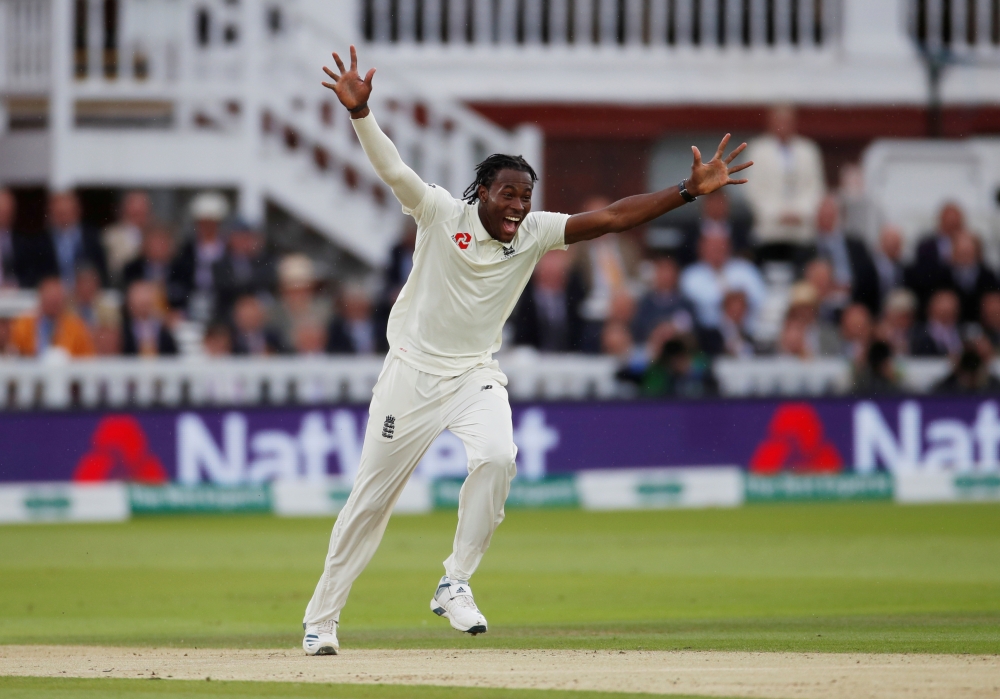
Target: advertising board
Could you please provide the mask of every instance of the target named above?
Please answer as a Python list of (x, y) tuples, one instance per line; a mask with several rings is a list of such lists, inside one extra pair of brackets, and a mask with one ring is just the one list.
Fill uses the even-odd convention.
[(122, 521), (128, 519), (131, 513), (126, 487), (123, 483), (82, 484), (60, 483), (20, 483), (0, 485), (0, 523), (85, 522), (110, 521)]
[[(918, 473), (951, 472), (968, 475), (1000, 474), (1000, 412), (995, 399), (929, 397), (873, 401), (842, 398), (807, 401), (739, 400), (543, 403), (514, 405), (513, 415), (519, 477), (532, 481), (584, 471), (674, 467), (699, 468), (730, 464), (754, 474)], [(82, 412), (8, 412), (0, 422), (0, 482), (102, 481), (123, 480), (153, 484), (242, 486), (281, 480), (321, 481), (332, 476), (352, 481), (360, 461), (367, 409), (355, 406), (232, 409), (155, 410), (126, 413)], [(415, 473), (428, 481), (464, 478), (466, 470), (465, 448), (457, 437), (446, 431), (434, 442)]]

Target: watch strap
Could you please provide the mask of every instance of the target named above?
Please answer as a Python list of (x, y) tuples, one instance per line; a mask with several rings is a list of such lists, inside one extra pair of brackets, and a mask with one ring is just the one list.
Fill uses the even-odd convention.
[(689, 192), (686, 187), (687, 181), (686, 179), (680, 182), (678, 186), (681, 197), (687, 202), (694, 202), (697, 198)]

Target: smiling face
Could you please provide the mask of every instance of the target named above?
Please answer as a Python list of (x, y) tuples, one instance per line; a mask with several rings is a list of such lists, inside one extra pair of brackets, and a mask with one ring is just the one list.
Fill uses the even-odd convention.
[(488, 190), (485, 186), (480, 185), (478, 193), (480, 203), (479, 208), (480, 220), (487, 231), (494, 239), (504, 244), (510, 243), (515, 236), (519, 227), (530, 211), (533, 184), (529, 173), (511, 169), (503, 169), (498, 174)]

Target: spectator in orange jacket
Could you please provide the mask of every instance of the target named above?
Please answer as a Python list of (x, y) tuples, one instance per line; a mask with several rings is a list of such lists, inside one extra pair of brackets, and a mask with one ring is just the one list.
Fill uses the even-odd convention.
[(21, 356), (37, 356), (43, 354), (49, 347), (60, 347), (73, 357), (93, 356), (94, 346), (90, 332), (82, 319), (69, 309), (66, 291), (59, 276), (51, 276), (42, 280), (38, 288), (38, 311), (16, 319), (11, 330), (11, 343)]

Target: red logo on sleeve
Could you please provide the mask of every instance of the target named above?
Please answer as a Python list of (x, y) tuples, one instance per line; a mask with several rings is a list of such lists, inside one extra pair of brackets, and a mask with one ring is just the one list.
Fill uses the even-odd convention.
[(466, 250), (469, 246), (472, 237), (470, 233), (466, 232), (458, 232), (454, 237), (454, 239), (461, 250)]

